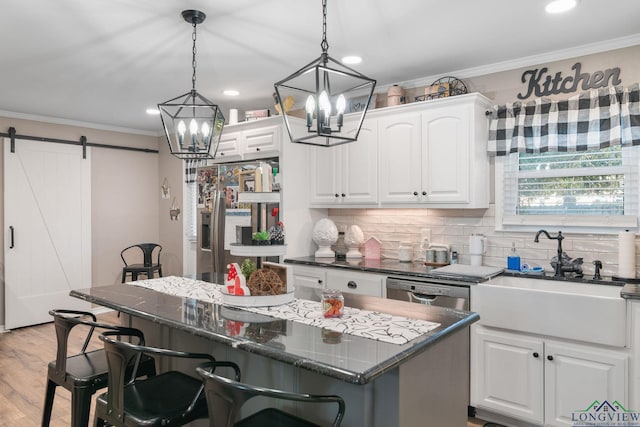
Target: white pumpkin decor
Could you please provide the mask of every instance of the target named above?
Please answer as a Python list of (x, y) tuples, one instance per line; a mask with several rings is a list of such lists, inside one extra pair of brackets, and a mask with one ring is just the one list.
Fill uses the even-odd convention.
[(363, 254), (359, 251), (359, 247), (364, 243), (364, 236), (363, 232), (359, 226), (355, 225), (351, 225), (347, 231), (345, 237), (345, 242), (349, 249), (346, 255), (347, 258), (361, 258)]
[(315, 258), (335, 258), (335, 253), (330, 247), (338, 240), (338, 230), (334, 222), (326, 217), (318, 221), (314, 227), (313, 234), (313, 241), (317, 244), (319, 248), (315, 253)]

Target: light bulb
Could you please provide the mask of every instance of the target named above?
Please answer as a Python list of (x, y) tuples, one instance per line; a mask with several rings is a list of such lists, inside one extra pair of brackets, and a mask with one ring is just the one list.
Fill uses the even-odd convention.
[(184, 137), (184, 135), (186, 131), (186, 126), (183, 120), (181, 120), (178, 124), (177, 129), (180, 136)]
[(305, 108), (307, 114), (313, 114), (315, 110), (315, 101), (312, 95), (309, 95), (307, 99)]
[(202, 125), (202, 133), (204, 138), (207, 138), (209, 134), (210, 130), (209, 126), (207, 122), (204, 122)]
[(338, 114), (343, 114), (345, 110), (346, 106), (346, 100), (343, 94), (340, 94), (337, 99), (336, 104), (336, 109)]
[(189, 129), (191, 134), (193, 135), (197, 134), (198, 130), (198, 125), (196, 120), (195, 119), (191, 119)]
[(320, 95), (319, 98), (319, 108), (324, 111), (326, 116), (330, 116), (331, 112), (331, 106), (328, 95), (327, 95), (326, 91), (323, 90)]
[(313, 124), (313, 114), (315, 110), (315, 101), (313, 96), (309, 95), (307, 99), (305, 107), (306, 113), (306, 125), (309, 130)]

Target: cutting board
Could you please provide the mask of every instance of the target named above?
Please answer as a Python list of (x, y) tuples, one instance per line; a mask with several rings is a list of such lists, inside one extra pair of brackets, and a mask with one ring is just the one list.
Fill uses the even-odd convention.
[(503, 272), (504, 268), (485, 266), (475, 266), (460, 264), (453, 264), (433, 269), (429, 273), (435, 276), (445, 276), (449, 277), (456, 276), (462, 276), (472, 278), (477, 278), (482, 280), (486, 280)]

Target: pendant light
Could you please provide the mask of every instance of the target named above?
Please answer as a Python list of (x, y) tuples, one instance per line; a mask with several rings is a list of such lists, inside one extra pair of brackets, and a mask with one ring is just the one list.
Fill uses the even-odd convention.
[[(320, 57), (284, 79), (274, 84), (277, 100), (292, 142), (329, 147), (356, 141), (375, 88), (376, 81), (365, 76), (329, 56), (326, 34), (326, 0), (322, 0), (323, 14), (323, 36), (321, 44), (322, 52)], [(282, 103), (289, 97), (293, 98), (296, 105), (302, 106), (304, 118), (301, 126), (295, 124), (294, 111), (289, 112)], [(354, 118), (355, 128), (343, 129), (344, 121), (348, 101), (357, 102), (359, 106), (352, 109), (357, 112)]]
[(172, 155), (184, 160), (213, 159), (216, 154), (225, 119), (219, 107), (196, 91), (196, 26), (204, 21), (206, 16), (203, 12), (196, 10), (183, 10), (182, 16), (185, 21), (192, 24), (193, 29), (192, 36), (193, 45), (192, 50), (192, 89), (188, 92), (158, 105), (164, 129)]

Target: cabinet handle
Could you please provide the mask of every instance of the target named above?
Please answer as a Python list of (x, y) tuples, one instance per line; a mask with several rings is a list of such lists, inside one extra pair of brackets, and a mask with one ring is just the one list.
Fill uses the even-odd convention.
[(14, 228), (13, 226), (9, 226), (10, 234), (10, 244), (9, 248), (12, 249), (15, 247), (14, 236)]
[(422, 191), (422, 195), (425, 196), (427, 195), (427, 192), (426, 191)]
[(218, 153), (222, 156), (224, 156), (225, 153), (223, 152)]
[(539, 357), (539, 353), (538, 352), (534, 352), (533, 355), (534, 358), (538, 358)]
[(346, 197), (346, 194), (344, 193), (341, 194), (342, 197)]
[(257, 146), (256, 151), (259, 152), (260, 150), (259, 146), (258, 148)]
[(548, 355), (547, 358), (549, 361), (553, 361), (554, 359), (552, 355)]
[(357, 287), (357, 283), (354, 281), (350, 281), (347, 283), (347, 287), (351, 289), (356, 289)]
[(336, 193), (334, 194), (335, 198), (338, 198), (339, 196), (340, 195)]
[(414, 191), (413, 194), (415, 196), (419, 195), (417, 194), (419, 193)]
[(322, 284), (323, 282), (323, 280), (322, 279), (318, 279), (318, 284)]

